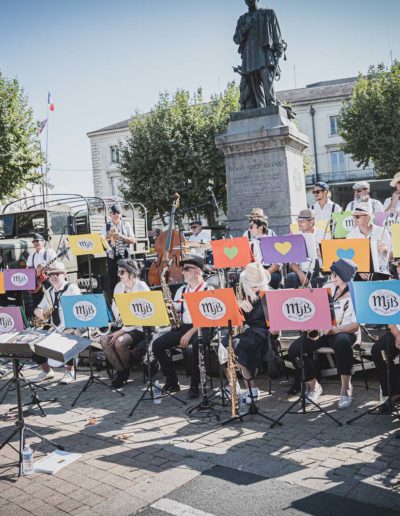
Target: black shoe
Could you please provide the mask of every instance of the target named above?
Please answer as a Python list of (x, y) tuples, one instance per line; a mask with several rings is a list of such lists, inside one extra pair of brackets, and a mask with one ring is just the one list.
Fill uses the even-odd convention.
[(122, 387), (127, 381), (129, 377), (130, 373), (129, 371), (118, 371), (115, 378), (111, 383), (113, 387), (117, 389)]
[(295, 395), (299, 393), (301, 389), (301, 388), (300, 384), (299, 386), (296, 382), (292, 384), (289, 389), (288, 392), (289, 395)]
[(378, 413), (382, 415), (387, 415), (392, 413), (395, 409), (395, 405), (393, 401), (394, 400), (388, 399), (378, 408)]
[(180, 387), (179, 384), (175, 384), (175, 385), (168, 382), (167, 381), (163, 387), (162, 386), (162, 391), (165, 391), (171, 393), (178, 392), (180, 391)]
[(190, 387), (188, 393), (188, 398), (191, 399), (195, 399), (199, 398), (200, 394), (199, 389), (198, 387)]

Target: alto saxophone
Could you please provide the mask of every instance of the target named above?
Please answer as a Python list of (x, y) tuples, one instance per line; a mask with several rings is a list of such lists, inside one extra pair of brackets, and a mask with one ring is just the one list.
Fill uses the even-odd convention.
[(171, 292), (168, 285), (166, 279), (166, 275), (169, 267), (165, 267), (162, 272), (160, 278), (160, 282), (162, 289), (164, 301), (166, 305), (167, 312), (170, 322), (172, 329), (177, 329), (182, 326), (182, 322), (180, 317), (175, 308)]

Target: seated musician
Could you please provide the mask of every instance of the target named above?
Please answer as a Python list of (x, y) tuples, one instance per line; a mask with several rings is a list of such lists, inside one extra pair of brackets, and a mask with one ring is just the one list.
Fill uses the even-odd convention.
[[(50, 288), (46, 289), (43, 298), (37, 307), (34, 312), (35, 317), (45, 323), (48, 319), (52, 326), (56, 327), (60, 330), (64, 330), (64, 319), (60, 300), (61, 296), (76, 295), (81, 294), (78, 286), (67, 281), (66, 268), (62, 262), (56, 261), (49, 267), (47, 274), (51, 284)], [(37, 376), (30, 380), (33, 384), (46, 380), (54, 378), (54, 372), (48, 364), (48, 359), (34, 353), (33, 356), (33, 361), (40, 365), (42, 370)], [(66, 363), (66, 371), (60, 383), (65, 384), (69, 384), (75, 380), (73, 360)]]
[(307, 249), (308, 257), (307, 261), (298, 264), (294, 263), (290, 263), (290, 272), (286, 275), (285, 282), (285, 288), (297, 288), (300, 286), (308, 286), (311, 282), (311, 286), (316, 287), (319, 273), (319, 257), (320, 253), (319, 248), (319, 244), (322, 238), (321, 232), (315, 228), (315, 212), (308, 208), (300, 211), (297, 220), (299, 226), (300, 232), (304, 237)]
[[(37, 271), (37, 275), (40, 276), (42, 267), (48, 264), (52, 260), (57, 256), (54, 250), (50, 248), (46, 250), (46, 242), (43, 236), (38, 233), (34, 233), (32, 243), (35, 250), (29, 254), (26, 264), (27, 268), (33, 268)], [(43, 293), (40, 289), (39, 292), (32, 293), (33, 308), (37, 307), (43, 296)], [(47, 279), (44, 283), (44, 288), (49, 288), (50, 284)]]
[[(131, 349), (144, 340), (145, 336), (142, 327), (127, 326), (123, 326), (110, 333), (101, 337), (100, 342), (108, 360), (115, 370), (116, 375), (112, 382), (113, 387), (120, 388), (126, 383), (130, 375), (131, 353)], [(115, 287), (114, 294), (121, 293), (150, 291), (148, 285), (139, 279), (140, 271), (135, 261), (130, 259), (123, 259), (118, 261), (118, 275), (120, 280)], [(112, 308), (116, 321), (120, 320), (120, 315), (115, 301), (113, 301)]]
[(352, 239), (369, 238), (371, 242), (371, 253), (374, 272), (388, 273), (388, 265), (391, 240), (389, 232), (384, 228), (375, 225), (371, 223), (372, 212), (368, 204), (369, 203), (359, 203), (355, 205), (353, 216), (356, 227), (347, 234), (347, 239)]
[[(374, 343), (371, 353), (376, 368), (383, 397), (387, 398), (384, 405), (380, 407), (380, 413), (391, 413), (395, 402), (400, 400), (400, 377), (393, 362), (396, 357), (400, 354), (400, 328), (396, 325), (389, 325), (387, 333)], [(389, 380), (388, 377), (388, 372), (387, 367), (389, 367)]]
[[(190, 223), (190, 228), (192, 232), (188, 239), (189, 244), (189, 248), (191, 248), (191, 254), (200, 255), (198, 256), (204, 257), (206, 248), (209, 243), (211, 239), (211, 230), (202, 230), (202, 224), (201, 220), (195, 220)], [(191, 243), (194, 246), (198, 245), (200, 247), (191, 247)]]
[[(204, 260), (200, 256), (194, 255), (187, 255), (180, 263), (183, 273), (185, 284), (178, 289), (174, 297), (174, 306), (176, 310), (181, 316), (182, 324), (179, 328), (171, 330), (157, 338), (153, 343), (152, 351), (159, 362), (163, 373), (166, 377), (166, 381), (163, 390), (170, 392), (179, 392), (180, 388), (177, 374), (173, 366), (173, 362), (167, 352), (167, 350), (179, 347), (185, 349), (192, 343), (192, 360), (191, 383), (189, 391), (189, 398), (193, 399), (199, 397), (199, 386), (200, 380), (198, 346), (198, 328), (193, 326), (189, 311), (183, 297), (184, 293), (196, 292), (207, 290), (207, 286), (203, 279)], [(203, 330), (203, 340), (208, 337), (207, 331)]]
[(252, 399), (256, 400), (259, 394), (259, 390), (256, 386), (254, 378), (260, 363), (268, 348), (268, 340), (269, 332), (266, 324), (266, 320), (259, 293), (268, 290), (271, 277), (268, 271), (264, 269), (260, 263), (255, 262), (247, 265), (243, 272), (241, 273), (239, 283), (239, 296), (238, 303), (243, 313), (245, 320), (244, 331), (235, 338), (235, 354), (243, 376), (252, 392), (252, 396), (248, 395), (248, 404)]
[(341, 378), (340, 398), (338, 404), (339, 409), (349, 408), (352, 404), (352, 390), (351, 379), (353, 360), (353, 345), (357, 339), (359, 326), (356, 322), (352, 303), (348, 287), (348, 283), (352, 280), (357, 271), (357, 267), (351, 260), (341, 259), (331, 265), (332, 283), (324, 286), (330, 288), (333, 296), (333, 304), (337, 325), (332, 327), (328, 332), (316, 340), (311, 340), (306, 333), (293, 342), (288, 349), (288, 353), (299, 376), (300, 374), (299, 359), (302, 347), (303, 352), (305, 379), (309, 387), (308, 398), (316, 403), (322, 392), (322, 388), (315, 376), (315, 366), (312, 353), (322, 347), (328, 347), (334, 349), (337, 371)]

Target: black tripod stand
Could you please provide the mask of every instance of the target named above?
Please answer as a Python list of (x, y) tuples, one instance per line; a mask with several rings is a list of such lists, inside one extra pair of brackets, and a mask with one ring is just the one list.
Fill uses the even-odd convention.
[[(152, 380), (151, 363), (150, 358), (150, 350), (151, 336), (152, 332), (151, 327), (144, 327), (145, 336), (146, 354), (147, 366), (148, 382), (146, 388), (141, 395), (129, 414), (128, 417), (132, 416), (134, 412), (142, 401), (154, 401), (155, 398), (154, 393), (154, 384)], [(166, 397), (168, 396), (185, 405), (187, 404), (186, 401), (182, 400), (173, 394), (161, 388), (162, 397)], [(147, 393), (150, 393), (150, 397), (146, 397)]]
[[(335, 418), (319, 405), (307, 396), (305, 388), (306, 384), (305, 375), (304, 362), (303, 343), (303, 339), (306, 335), (306, 332), (302, 332), (300, 339), (300, 355), (299, 362), (301, 378), (301, 391), (300, 395), (281, 415), (270, 427), (272, 428), (287, 414), (297, 414), (297, 415), (306, 413), (306, 399), (311, 404), (315, 406), (318, 410), (329, 417), (329, 418), (340, 426), (343, 424)], [(297, 404), (301, 403), (301, 412), (297, 411), (291, 411)]]
[[(39, 438), (44, 442), (53, 446), (60, 450), (64, 450), (64, 447), (44, 437), (25, 425), (22, 405), (21, 394), (19, 370), (20, 366), (18, 358), (12, 358), (13, 362), (13, 370), (16, 393), (17, 400), (18, 418), (16, 422), (16, 429), (12, 432), (10, 436), (3, 441), (0, 446), (0, 450), (8, 444), (15, 450), (18, 452), (19, 460), (19, 476), (23, 475), (22, 466), (22, 454), (25, 443), (25, 433), (28, 432)], [(17, 451), (11, 443), (12, 439), (17, 435), (19, 435), (19, 448)]]

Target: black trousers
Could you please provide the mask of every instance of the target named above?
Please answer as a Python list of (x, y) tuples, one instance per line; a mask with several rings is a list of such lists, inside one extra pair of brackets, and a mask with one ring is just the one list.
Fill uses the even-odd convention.
[[(393, 362), (394, 358), (400, 353), (400, 350), (396, 348), (394, 337), (390, 332), (379, 339), (373, 346), (371, 352), (374, 363), (375, 364), (383, 396), (395, 395), (400, 394), (400, 376)], [(388, 382), (387, 365), (382, 354), (382, 350), (386, 353), (389, 364), (389, 370), (390, 386)]]
[(299, 359), (302, 347), (304, 361), (305, 381), (309, 381), (316, 377), (316, 365), (313, 357), (313, 353), (320, 348), (325, 347), (329, 347), (333, 349), (335, 353), (335, 358), (338, 375), (352, 375), (353, 355), (352, 346), (356, 340), (356, 334), (352, 334), (342, 332), (334, 335), (325, 335), (316, 341), (310, 340), (306, 336), (302, 336), (295, 340), (290, 346), (288, 350), (288, 354), (296, 370), (299, 371)]
[[(170, 331), (157, 338), (153, 343), (152, 349), (155, 357), (156, 357), (160, 364), (162, 371), (166, 378), (166, 382), (172, 385), (178, 384), (178, 377), (171, 358), (167, 353), (167, 350), (175, 348), (179, 346), (181, 337), (189, 330), (193, 327), (191, 324), (183, 324), (179, 329)], [(192, 387), (198, 387), (200, 380), (198, 348), (198, 337), (195, 333), (191, 338), (190, 343), (192, 346), (192, 361), (191, 384)]]

